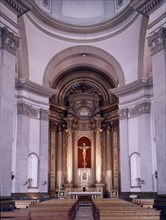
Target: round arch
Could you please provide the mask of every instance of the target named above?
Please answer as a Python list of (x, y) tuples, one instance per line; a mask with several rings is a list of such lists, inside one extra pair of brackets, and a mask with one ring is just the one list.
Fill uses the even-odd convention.
[(51, 59), (46, 68), (44, 74), (43, 81), (43, 85), (47, 87), (52, 87), (52, 86), (54, 82), (63, 72), (75, 67), (84, 66), (90, 66), (94, 68), (98, 69), (108, 75), (112, 80), (115, 84), (117, 86), (124, 86), (125, 83), (123, 70), (117, 60), (111, 55), (107, 52), (99, 48), (92, 46), (75, 46), (66, 49), (57, 54)]

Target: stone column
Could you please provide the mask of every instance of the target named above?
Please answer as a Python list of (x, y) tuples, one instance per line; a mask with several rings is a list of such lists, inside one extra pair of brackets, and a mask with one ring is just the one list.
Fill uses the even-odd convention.
[(67, 145), (67, 183), (71, 184), (73, 180), (73, 145), (72, 134), (72, 130), (70, 129), (68, 129)]
[(96, 181), (97, 183), (101, 183), (102, 181), (102, 156), (101, 141), (101, 131), (102, 133), (101, 126), (101, 121), (104, 119), (99, 116), (101, 115), (97, 115), (95, 118), (96, 122)]
[(128, 129), (129, 131), (128, 124), (128, 108), (124, 108), (119, 110), (119, 128), (120, 132), (119, 136), (120, 152), (120, 163), (121, 187), (121, 192), (129, 192), (130, 190), (130, 176), (129, 159), (129, 140)]
[(19, 38), (15, 34), (11, 32), (5, 27), (0, 27), (0, 36), (1, 40), (0, 49), (0, 111), (0, 153), (0, 173), (1, 187), (0, 192), (1, 196), (10, 196), (11, 192), (11, 177), (12, 157), (13, 133), (13, 116), (14, 110), (15, 88), (15, 62), (16, 52), (19, 45)]
[(73, 116), (69, 115), (65, 119), (67, 123), (67, 131), (66, 129), (67, 135), (67, 142), (66, 140), (67, 144), (67, 184), (69, 184), (69, 186), (66, 185), (67, 188), (71, 188), (71, 184), (73, 184), (73, 153), (74, 155), (73, 148), (73, 137), (72, 124)]
[(63, 150), (62, 152), (63, 148), (63, 142), (62, 137), (63, 139), (62, 132), (62, 126), (63, 125), (59, 124), (58, 129), (58, 142), (57, 157), (57, 185), (59, 190), (61, 189), (62, 185), (62, 174), (63, 174), (62, 170), (63, 156), (62, 154)]
[(49, 186), (50, 190), (51, 193), (55, 193), (56, 189), (56, 148), (57, 148), (56, 144), (56, 140), (57, 124), (55, 122), (51, 121), (50, 122), (50, 188)]
[(113, 185), (114, 191), (113, 189), (114, 196), (117, 196), (118, 195), (119, 187), (119, 154), (118, 137), (119, 134), (118, 129), (119, 131), (118, 126), (118, 121), (114, 121), (116, 122), (113, 122), (112, 127), (112, 136), (113, 152)]
[[(49, 132), (49, 111), (45, 109), (40, 109), (40, 147), (39, 154), (40, 158), (39, 171), (39, 190), (42, 192), (48, 192), (48, 165), (49, 157), (48, 153), (49, 137), (48, 138)], [(55, 147), (55, 146), (56, 145), (52, 146)]]
[(157, 152), (157, 162), (158, 192), (159, 196), (161, 194), (166, 195), (166, 28), (164, 27), (160, 27), (157, 31), (153, 32), (151, 36), (149, 38), (149, 45), (151, 49), (152, 55), (153, 78), (154, 103), (154, 111), (155, 131), (156, 137), (155, 137)]
[(107, 190), (110, 192), (112, 189), (112, 153), (111, 138), (110, 125), (107, 125), (106, 130), (106, 178)]

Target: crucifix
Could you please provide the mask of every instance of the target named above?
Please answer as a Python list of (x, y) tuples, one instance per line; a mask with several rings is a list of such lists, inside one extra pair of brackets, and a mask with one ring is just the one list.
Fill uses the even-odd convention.
[(83, 150), (82, 154), (83, 156), (83, 160), (84, 160), (82, 164), (83, 164), (83, 165), (85, 169), (87, 165), (86, 158), (86, 151), (89, 147), (90, 149), (90, 146), (86, 146), (84, 142), (83, 145), (84, 146), (79, 146), (79, 148)]

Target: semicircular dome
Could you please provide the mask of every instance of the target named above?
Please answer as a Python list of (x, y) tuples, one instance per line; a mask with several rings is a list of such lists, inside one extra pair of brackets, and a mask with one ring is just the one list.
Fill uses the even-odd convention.
[(57, 20), (64, 23), (72, 25), (85, 26), (90, 25), (94, 25), (105, 22), (109, 20), (117, 15), (128, 5), (131, 0), (35, 0), (36, 3), (40, 8), (44, 12), (48, 15)]

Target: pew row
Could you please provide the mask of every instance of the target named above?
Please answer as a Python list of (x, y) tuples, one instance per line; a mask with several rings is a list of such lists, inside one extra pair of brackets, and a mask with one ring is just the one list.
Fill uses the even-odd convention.
[(139, 205), (144, 208), (153, 208), (154, 203), (154, 199), (133, 199), (133, 202), (138, 205)]
[(160, 220), (161, 212), (153, 209), (151, 209), (143, 208), (132, 203), (128, 202), (124, 200), (118, 199), (112, 198), (114, 199), (99, 199), (93, 200), (93, 203), (92, 208), (95, 220), (141, 220)]
[(60, 220), (74, 220), (78, 207), (78, 201), (74, 200), (66, 200), (64, 199), (63, 201), (59, 200), (51, 200), (40, 203), (34, 204), (30, 206), (27, 208), (23, 208), (19, 210), (15, 210), (14, 212), (2, 212), (1, 218), (5, 220), (14, 218), (14, 220)]

